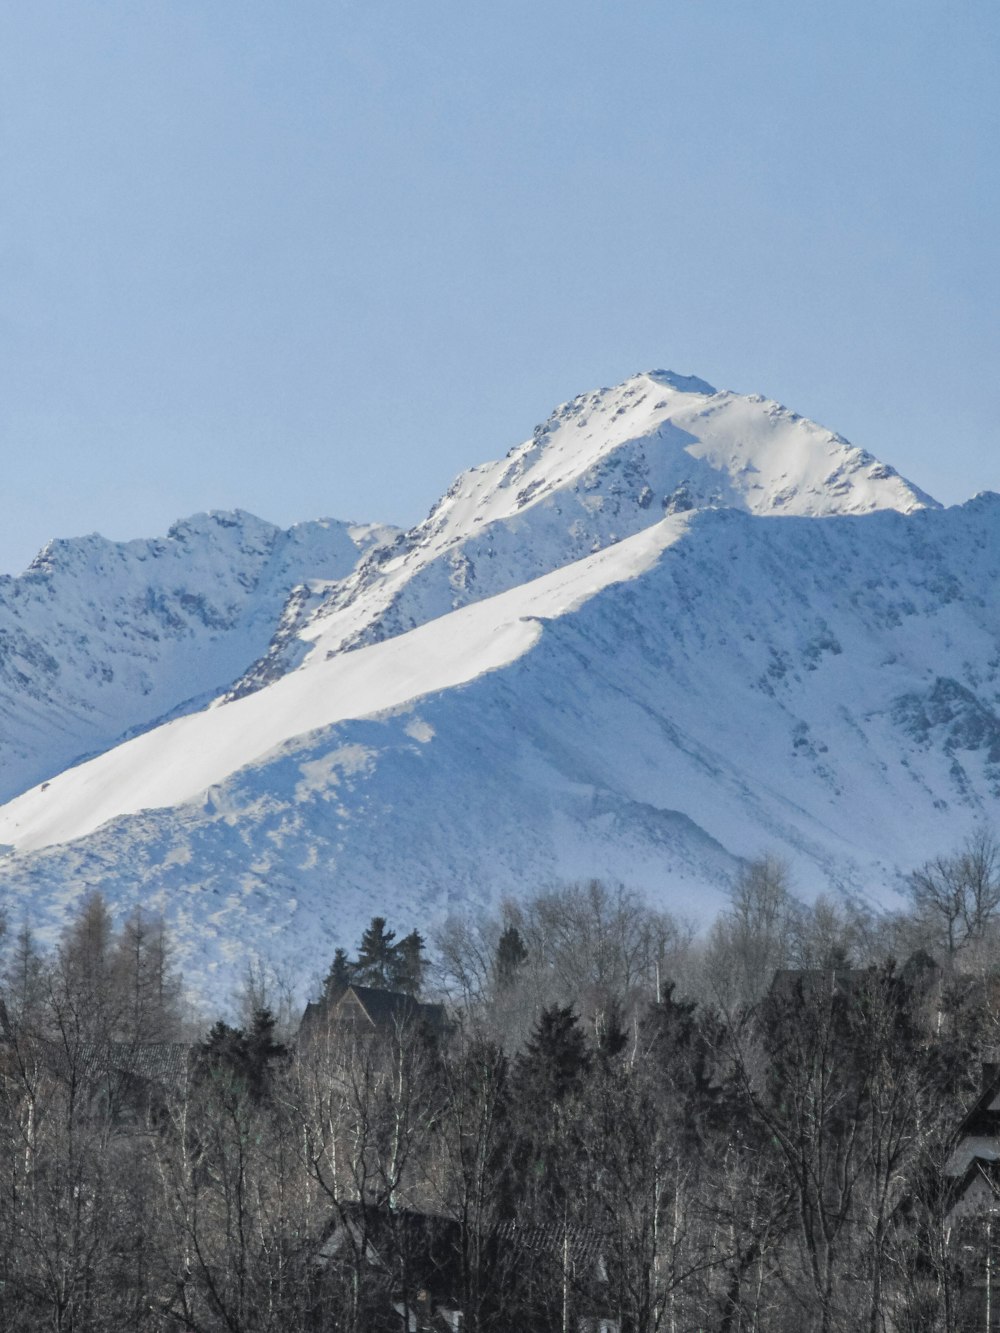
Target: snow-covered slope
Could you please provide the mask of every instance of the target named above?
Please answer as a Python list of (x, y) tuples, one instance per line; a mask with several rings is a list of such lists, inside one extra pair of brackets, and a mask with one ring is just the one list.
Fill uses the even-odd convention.
[[(173, 922), (191, 980), (223, 992), (252, 952), (291, 964), (307, 979), (378, 910), (408, 930), (448, 911), (565, 878), (595, 875), (625, 879), (681, 913), (705, 916), (720, 903), (739, 859), (770, 848), (789, 856), (804, 894), (832, 887), (887, 902), (911, 865), (954, 844), (1000, 797), (1000, 497), (984, 496), (947, 512), (872, 457), (769, 401), (713, 392), (704, 382), (657, 372), (569, 403), (504, 460), (464, 473), (422, 525), (366, 553), (350, 574), (304, 555), (313, 579), (283, 601), (296, 571), (264, 556), (244, 613), (262, 639), (282, 611), (270, 650), (226, 700), (175, 718), (33, 788), (0, 808), (0, 895), (54, 931), (65, 908), (96, 885), (123, 908), (139, 901), (162, 907)], [(149, 659), (183, 680), (170, 637), (150, 648)], [(226, 579), (209, 574), (196, 590), (229, 606)], [(262, 587), (274, 590), (267, 610), (254, 610)], [(218, 649), (204, 637), (216, 687)], [(81, 606), (95, 580), (79, 575)]]
[(0, 812), (0, 838), (20, 848), (0, 863), (3, 891), (51, 915), (97, 883), (123, 904), (144, 900), (167, 907), (204, 986), (230, 978), (249, 950), (286, 960), (308, 976), (378, 908), (405, 925), (555, 879), (595, 874), (625, 878), (680, 912), (705, 913), (719, 904), (737, 859), (771, 847), (789, 856), (805, 894), (833, 887), (887, 902), (905, 869), (957, 840), (976, 818), (995, 810), (1000, 786), (1000, 498), (987, 496), (955, 510), (809, 520), (762, 519), (728, 510), (677, 515), (579, 563), (391, 640), (307, 666), (257, 694), (147, 734), (19, 799)]
[(818, 516), (892, 509), (907, 512), (936, 503), (873, 456), (773, 401), (717, 391), (701, 379), (656, 370), (635, 376), (621, 385), (580, 396), (560, 408), (503, 459), (463, 472), (424, 522), (371, 554), (323, 600), (299, 603), (284, 619), (265, 657), (235, 686), (233, 697), (257, 688), (301, 663), (310, 653), (322, 655), (392, 636), (482, 598), (491, 596), (612, 544), (657, 522), (665, 514), (707, 507), (732, 507), (756, 514)]
[(394, 537), (394, 530), (325, 520), (301, 524), (284, 531), (245, 512), (201, 514), (174, 525), (165, 538), (116, 543), (94, 536), (50, 543), (20, 578), (0, 577), (0, 800), (67, 767), (82, 755), (107, 748), (131, 730), (144, 727), (168, 714), (200, 706), (234, 680), (266, 647), (291, 590), (305, 581), (341, 579), (374, 543)]

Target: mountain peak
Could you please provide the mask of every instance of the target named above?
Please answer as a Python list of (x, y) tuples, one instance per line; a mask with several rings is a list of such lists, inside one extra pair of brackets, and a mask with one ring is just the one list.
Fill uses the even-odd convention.
[(640, 372), (635, 378), (645, 377), (664, 387), (672, 388), (678, 392), (714, 396), (718, 391), (714, 386), (696, 376), (684, 375), (671, 370), (656, 369)]
[(638, 374), (616, 386), (593, 390), (565, 402), (501, 459), (462, 472), (424, 521), (362, 561), (349, 578), (285, 623), (273, 641), (266, 664), (257, 663), (233, 690), (238, 695), (302, 663), (305, 654), (330, 655), (389, 637), (612, 546), (676, 513), (728, 508), (756, 515), (812, 518), (890, 510), (907, 513), (936, 503), (890, 468), (836, 434), (763, 397), (716, 391), (704, 380), (664, 369)]

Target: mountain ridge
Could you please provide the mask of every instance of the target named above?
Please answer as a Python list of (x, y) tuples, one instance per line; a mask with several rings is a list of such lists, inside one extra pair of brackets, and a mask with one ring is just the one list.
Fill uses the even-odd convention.
[(322, 519), (282, 529), (243, 510), (202, 513), (175, 522), (164, 537), (115, 542), (96, 535), (50, 541), (21, 575), (0, 577), (0, 771), (0, 797), (6, 798), (175, 711), (205, 703), (232, 682), (255, 654), (264, 650), (291, 585), (303, 579), (342, 576), (371, 545), (393, 536), (394, 529)]
[(139, 901), (169, 911), (189, 973), (204, 990), (221, 992), (252, 952), (308, 975), (378, 907), (421, 930), (450, 909), (491, 905), (502, 895), (590, 874), (628, 881), (674, 911), (711, 916), (742, 860), (770, 848), (787, 857), (805, 896), (831, 890), (891, 905), (911, 865), (954, 843), (1000, 799), (1000, 637), (995, 627), (1000, 568), (1000, 497), (985, 494), (947, 511), (872, 456), (768, 400), (710, 392), (709, 384), (660, 372), (573, 400), (502, 460), (464, 472), (423, 523), (372, 546), (342, 578), (308, 580), (286, 596), (269, 676), (57, 776), (0, 807), (0, 890), (51, 933), (79, 895), (100, 885), (122, 909)]
[(832, 432), (763, 397), (720, 392), (699, 378), (656, 371), (640, 373), (612, 389), (600, 389), (562, 404), (525, 440), (495, 462), (477, 465), (460, 474), (422, 522), (361, 560), (355, 570), (320, 599), (299, 607), (273, 639), (266, 655), (241, 679), (227, 697), (236, 698), (301, 665), (311, 652), (334, 653), (391, 637), (483, 597), (493, 595), (632, 535), (665, 514), (706, 507), (739, 507), (755, 513), (824, 514), (933, 507), (938, 503), (887, 466)]

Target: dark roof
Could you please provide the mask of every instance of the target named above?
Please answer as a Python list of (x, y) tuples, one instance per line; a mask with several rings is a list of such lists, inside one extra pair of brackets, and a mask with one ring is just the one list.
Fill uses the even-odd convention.
[(949, 1197), (948, 1210), (955, 1208), (964, 1197), (973, 1183), (980, 1178), (984, 1180), (1000, 1207), (1000, 1161), (985, 1159), (976, 1157), (971, 1160), (962, 1176), (956, 1179), (948, 1192)]
[(437, 1004), (426, 1004), (405, 993), (351, 984), (339, 1003), (341, 1004), (352, 991), (375, 1026), (380, 1028), (394, 1026), (403, 1022), (424, 1021), (436, 1027), (442, 1026), (445, 1018), (444, 1006)]
[(553, 1223), (542, 1225), (523, 1225), (513, 1220), (501, 1222), (496, 1231), (497, 1239), (502, 1243), (514, 1246), (525, 1252), (561, 1260), (565, 1251), (574, 1263), (596, 1268), (607, 1249), (605, 1239), (597, 1232), (581, 1226), (570, 1224)]
[(402, 1254), (406, 1254), (406, 1266), (414, 1285), (425, 1288), (436, 1304), (454, 1304), (461, 1289), (461, 1227), (455, 1219), (435, 1214), (356, 1203), (344, 1203), (330, 1230), (335, 1231), (345, 1222), (370, 1245), (389, 1278), (390, 1287), (395, 1285), (392, 1276)]
[(444, 1005), (424, 1003), (405, 993), (352, 984), (332, 1002), (324, 998), (307, 1004), (300, 1026), (300, 1033), (306, 1033), (325, 1020), (335, 1022), (346, 1003), (350, 1007), (358, 1005), (376, 1030), (384, 1032), (396, 1030), (407, 1024), (423, 1023), (437, 1031), (442, 1031), (447, 1025)]
[[(388, 1272), (403, 1252), (412, 1283), (427, 1290), (436, 1304), (455, 1304), (461, 1289), (462, 1228), (456, 1219), (436, 1214), (357, 1203), (345, 1203), (326, 1235), (334, 1233), (345, 1221), (361, 1233)], [(567, 1252), (576, 1272), (576, 1281), (591, 1289), (607, 1247), (601, 1234), (575, 1224), (524, 1225), (512, 1220), (500, 1222), (487, 1238), (496, 1247), (495, 1254), (509, 1253), (516, 1262), (522, 1259), (560, 1267)]]
[(996, 1136), (1000, 1139), (1000, 1111), (991, 1109), (991, 1103), (1000, 1098), (1000, 1064), (985, 1064), (983, 1068), (983, 1087), (981, 1093), (964, 1117), (955, 1133), (953, 1141), (955, 1145), (967, 1136)]

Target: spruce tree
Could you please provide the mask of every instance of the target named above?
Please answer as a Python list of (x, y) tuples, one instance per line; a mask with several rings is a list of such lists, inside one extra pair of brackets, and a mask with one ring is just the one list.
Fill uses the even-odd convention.
[(353, 980), (357, 965), (351, 962), (345, 949), (337, 948), (329, 971), (324, 981), (324, 998), (331, 1003), (335, 1003), (344, 993)]
[(513, 985), (518, 971), (527, 959), (528, 951), (516, 926), (510, 924), (504, 930), (499, 939), (494, 962), (494, 971), (498, 988), (502, 990), (508, 989)]
[(363, 934), (355, 970), (355, 979), (367, 986), (385, 989), (392, 987), (396, 964), (395, 932), (387, 929), (385, 917), (375, 916)]
[(539, 1106), (547, 1106), (562, 1100), (579, 1087), (591, 1064), (591, 1058), (584, 1033), (572, 1008), (555, 1005), (542, 1012), (518, 1062), (518, 1079), (522, 1092)]
[(424, 956), (425, 940), (415, 928), (395, 946), (393, 981), (395, 988), (415, 997), (419, 995), (421, 989), (426, 960)]

